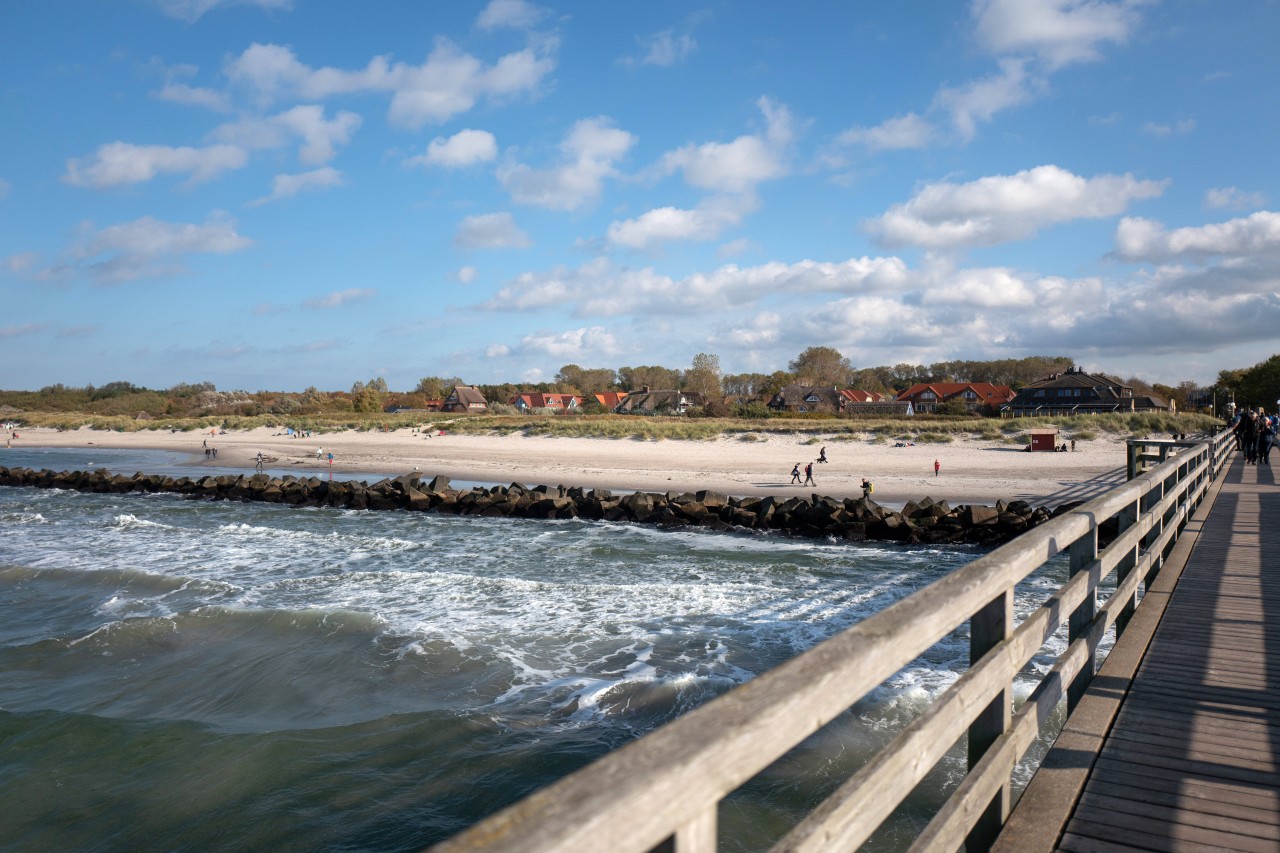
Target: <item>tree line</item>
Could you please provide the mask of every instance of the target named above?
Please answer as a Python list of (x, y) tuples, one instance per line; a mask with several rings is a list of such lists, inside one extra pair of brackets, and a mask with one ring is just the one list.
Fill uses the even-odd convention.
[[(817, 346), (804, 349), (782, 371), (723, 373), (718, 356), (699, 352), (684, 369), (658, 365), (587, 367), (572, 363), (562, 366), (548, 382), (480, 384), (475, 386), (491, 403), (503, 404), (519, 393), (570, 393), (586, 397), (591, 411), (596, 393), (650, 389), (695, 391), (707, 400), (729, 400), (740, 405), (764, 403), (788, 384), (857, 389), (882, 393), (905, 390), (915, 384), (941, 382), (984, 382), (1018, 388), (1069, 368), (1076, 362), (1069, 356), (1032, 356), (1016, 359), (939, 361), (929, 365), (908, 363), (858, 368), (833, 347)], [(300, 392), (256, 391), (219, 391), (212, 382), (180, 383), (168, 389), (153, 390), (122, 381), (78, 388), (57, 384), (34, 391), (0, 391), (0, 405), (20, 410), (82, 412), (106, 415), (134, 415), (143, 410), (152, 415), (187, 416), (202, 414), (315, 414), (329, 412), (380, 412), (391, 406), (422, 409), (429, 401), (445, 399), (454, 386), (469, 384), (458, 376), (428, 376), (406, 391), (393, 391), (382, 376), (355, 382), (349, 391), (321, 391), (311, 386)], [(1134, 388), (1135, 393), (1174, 401), (1181, 412), (1210, 406), (1216, 396), (1220, 411), (1230, 394), (1240, 406), (1264, 406), (1270, 411), (1280, 399), (1280, 354), (1252, 367), (1221, 371), (1216, 385), (1205, 389), (1189, 379), (1174, 386), (1146, 382), (1136, 376), (1116, 381)]]

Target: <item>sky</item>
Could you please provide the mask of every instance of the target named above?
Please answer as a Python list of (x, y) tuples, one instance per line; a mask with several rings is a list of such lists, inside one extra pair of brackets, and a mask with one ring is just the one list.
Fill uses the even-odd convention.
[(726, 373), (778, 371), (808, 346), (836, 347), (855, 367), (1068, 354), (1084, 369), (1159, 382), (1212, 384), (1219, 370), (1251, 366), (1280, 351), (1280, 49), (1280, 3), (1267, 0), (972, 0), (968, 2), (621, 2), (244, 0), (4, 0), (0, 19), (0, 388), (21, 389), (127, 381), (153, 388), (208, 381), (225, 390), (342, 390), (379, 376), (402, 392), (426, 376), (457, 376), (470, 383), (552, 381), (560, 367), (689, 366), (696, 353), (714, 353)]

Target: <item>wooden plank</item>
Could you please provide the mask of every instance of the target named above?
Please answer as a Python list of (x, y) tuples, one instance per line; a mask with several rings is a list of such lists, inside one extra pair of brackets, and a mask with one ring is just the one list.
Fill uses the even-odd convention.
[(1187, 796), (1177, 784), (1168, 785), (1164, 791), (1146, 784), (1147, 777), (1126, 776), (1122, 778), (1119, 773), (1108, 776), (1112, 781), (1108, 782), (1092, 779), (1086, 787), (1085, 796), (1094, 795), (1116, 802), (1125, 800), (1168, 807), (1271, 827), (1275, 833), (1280, 833), (1280, 821), (1272, 803), (1266, 808), (1249, 807), (1237, 801), (1236, 796), (1244, 789), (1221, 790), (1216, 792), (1220, 797)]
[(1164, 804), (1134, 797), (1116, 797), (1108, 796), (1087, 789), (1080, 801), (1077, 814), (1087, 820), (1090, 813), (1101, 812), (1121, 814), (1134, 823), (1147, 822), (1178, 824), (1241, 837), (1275, 842), (1280, 841), (1280, 828), (1273, 823), (1223, 816), (1197, 810), (1182, 809), (1178, 804)]
[(1139, 814), (1105, 809), (1095, 803), (1082, 803), (1077, 815), (1069, 824), (1067, 831), (1074, 834), (1123, 841), (1150, 850), (1226, 850), (1235, 853), (1275, 853), (1276, 845), (1274, 841), (1224, 829), (1216, 829), (1190, 825), (1153, 814)]

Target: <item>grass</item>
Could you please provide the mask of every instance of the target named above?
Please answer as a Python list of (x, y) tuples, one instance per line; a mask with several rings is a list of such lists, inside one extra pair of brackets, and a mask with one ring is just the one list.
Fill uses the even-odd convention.
[(1003, 420), (922, 416), (911, 418), (745, 419), (592, 415), (492, 415), (480, 416), (433, 414), (427, 420), (421, 415), (390, 415), (379, 413), (350, 413), (304, 416), (269, 415), (190, 418), (159, 418), (141, 422), (127, 416), (103, 416), (79, 413), (24, 413), (15, 419), (27, 426), (72, 429), (83, 428), (128, 432), (147, 430), (245, 430), (263, 427), (300, 430), (321, 434), (352, 430), (441, 429), (458, 434), (513, 435), (651, 440), (704, 441), (727, 437), (745, 441), (763, 441), (772, 436), (799, 435), (803, 444), (865, 440), (879, 445), (890, 440), (923, 443), (944, 443), (975, 435), (984, 440), (1022, 443), (1029, 428), (1055, 427), (1078, 440), (1091, 440), (1102, 434), (1120, 437), (1199, 433), (1220, 422), (1200, 414), (1114, 414), (1051, 418), (1023, 418)]

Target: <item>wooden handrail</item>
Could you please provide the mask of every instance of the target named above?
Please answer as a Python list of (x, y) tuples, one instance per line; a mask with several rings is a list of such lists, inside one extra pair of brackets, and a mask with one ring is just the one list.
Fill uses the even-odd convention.
[[(1166, 462), (1088, 503), (1047, 522), (828, 639), (813, 648), (433, 847), (434, 853), (602, 849), (643, 853), (657, 848), (682, 853), (712, 853), (716, 847), (716, 814), (720, 801), (968, 620), (974, 664), (924, 712), (777, 844), (778, 851), (853, 849), (864, 841), (965, 732), (969, 732), (971, 771), (917, 840), (915, 849), (944, 850), (986, 848), (1008, 810), (1010, 774), (1061, 700), (1084, 689), (1096, 668), (1098, 644), (1111, 625), (1122, 631), (1143, 583), (1148, 585), (1231, 449), (1226, 432), (1206, 441), (1182, 443)], [(1062, 551), (1071, 551), (1072, 577), (1014, 629), (1010, 603), (1016, 585)], [(1016, 714), (1012, 714), (1012, 681), (1051, 635), (1069, 622), (1071, 644)], [(1099, 526), (1116, 518), (1120, 533), (1104, 550), (1096, 548)], [(1096, 606), (1099, 584), (1115, 573), (1118, 587), (1100, 609)]]

